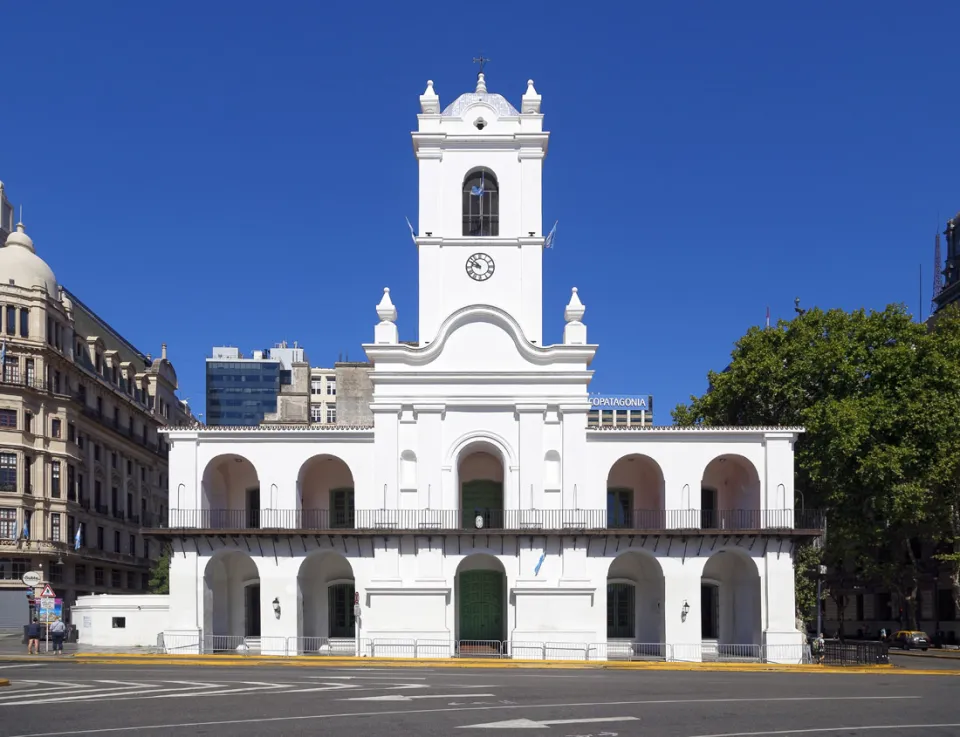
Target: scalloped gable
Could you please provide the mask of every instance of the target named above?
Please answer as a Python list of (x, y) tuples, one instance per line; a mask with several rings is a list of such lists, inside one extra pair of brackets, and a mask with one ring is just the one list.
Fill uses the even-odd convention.
[(376, 369), (394, 369), (404, 366), (427, 368), (431, 371), (454, 372), (497, 372), (559, 370), (557, 371), (585, 370), (592, 360), (596, 350), (595, 345), (557, 345), (544, 348), (534, 345), (527, 340), (518, 322), (504, 310), (488, 305), (471, 305), (455, 312), (442, 323), (435, 340), (417, 349), (404, 344), (390, 345), (365, 344), (364, 348)]

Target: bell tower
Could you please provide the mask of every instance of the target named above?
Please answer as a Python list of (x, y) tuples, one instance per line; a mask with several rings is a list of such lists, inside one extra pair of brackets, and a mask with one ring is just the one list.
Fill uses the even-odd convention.
[(413, 147), (419, 166), (419, 232), (415, 237), (419, 254), (419, 345), (432, 342), (445, 318), (463, 307), (476, 304), (492, 305), (509, 313), (519, 322), (528, 341), (542, 346), (542, 254), (544, 246), (541, 203), (542, 163), (546, 155), (549, 133), (542, 130), (541, 98), (530, 79), (518, 110), (502, 96), (488, 91), (483, 72), (479, 73), (475, 91), (463, 94), (443, 109), (431, 80), (421, 97), (417, 131), (412, 133)]

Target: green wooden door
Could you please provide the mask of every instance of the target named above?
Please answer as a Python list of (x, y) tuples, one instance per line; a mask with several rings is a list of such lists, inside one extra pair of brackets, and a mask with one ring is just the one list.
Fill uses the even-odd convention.
[(503, 487), (501, 482), (485, 480), (477, 480), (462, 483), (462, 520), (464, 529), (474, 529), (476, 525), (476, 516), (483, 517), (483, 528), (503, 528)]
[(460, 640), (504, 640), (503, 611), (504, 575), (496, 571), (477, 570), (461, 572), (459, 584), (459, 618), (460, 622), (459, 635)]

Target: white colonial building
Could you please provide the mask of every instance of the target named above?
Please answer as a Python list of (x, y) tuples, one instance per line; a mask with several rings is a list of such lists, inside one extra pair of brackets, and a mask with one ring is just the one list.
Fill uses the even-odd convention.
[(153, 532), (173, 542), (169, 622), (164, 639), (170, 649), (232, 649), (241, 643), (269, 654), (337, 650), (397, 655), (491, 654), (514, 656), (598, 658), (635, 655), (695, 660), (715, 654), (796, 661), (804, 638), (795, 626), (793, 551), (797, 540), (819, 534), (818, 525), (794, 513), (793, 447), (799, 428), (711, 428), (639, 427), (588, 429), (590, 365), (598, 346), (588, 343), (583, 304), (573, 288), (561, 342), (547, 345), (543, 338), (541, 182), (549, 135), (544, 130), (540, 96), (529, 81), (518, 110), (501, 95), (488, 93), (482, 73), (475, 90), (442, 107), (431, 81), (422, 96), (413, 145), (419, 168), (419, 341), (399, 341), (396, 308), (385, 288), (367, 355), (373, 365), (373, 425), (171, 429), (169, 527)]

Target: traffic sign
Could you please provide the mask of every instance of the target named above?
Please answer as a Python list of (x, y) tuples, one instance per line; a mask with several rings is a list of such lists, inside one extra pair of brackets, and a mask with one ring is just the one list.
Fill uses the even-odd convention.
[(43, 580), (43, 574), (39, 571), (27, 571), (22, 577), (22, 582), (29, 587), (34, 588), (40, 585)]
[(41, 599), (49, 598), (51, 599), (55, 598), (55, 594), (53, 590), (49, 584), (45, 585), (42, 593), (41, 594)]

